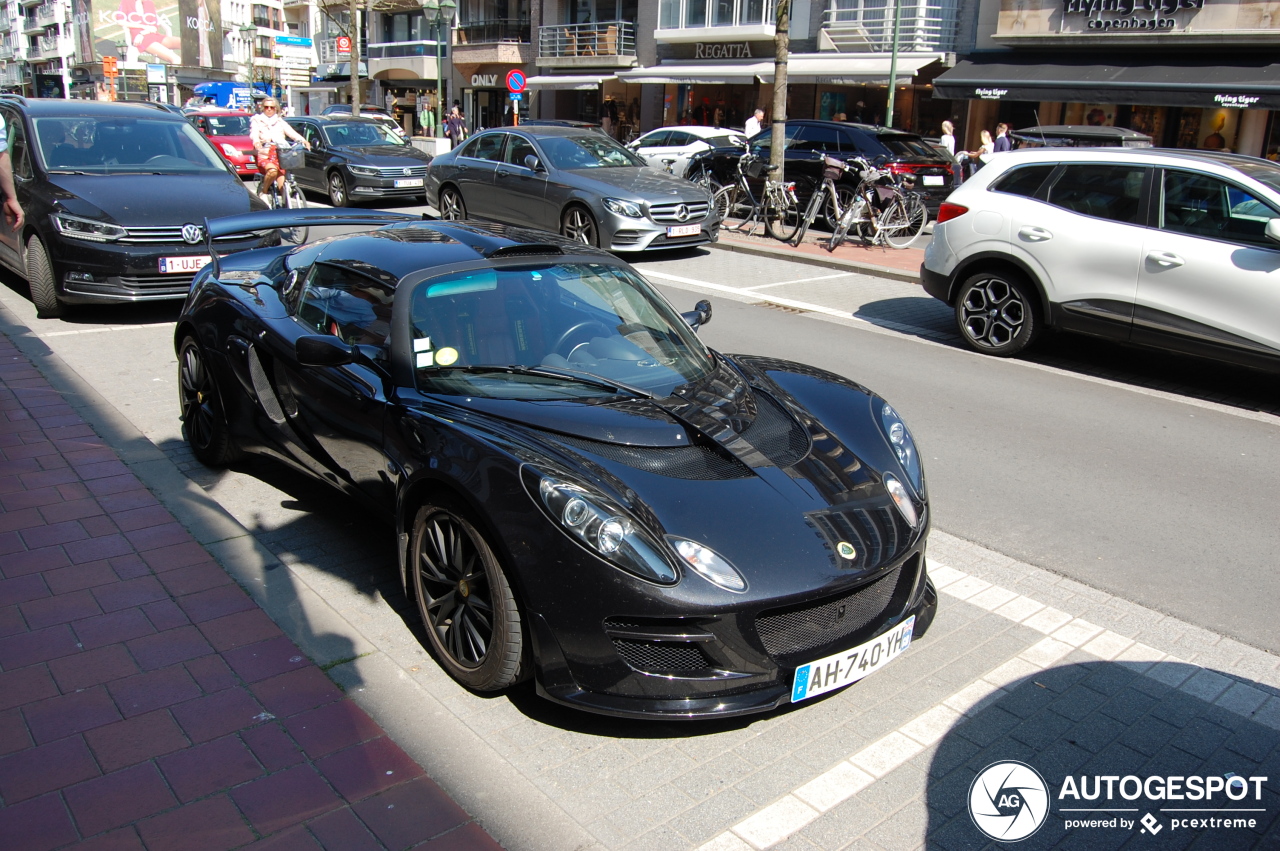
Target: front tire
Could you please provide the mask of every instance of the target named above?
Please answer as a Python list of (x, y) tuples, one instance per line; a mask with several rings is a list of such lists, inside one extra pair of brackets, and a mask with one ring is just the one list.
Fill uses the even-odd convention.
[(524, 652), (520, 612), (505, 575), (485, 537), (457, 506), (447, 503), (420, 507), (414, 521), (411, 548), (411, 567), (419, 611), (433, 652), (447, 672), (465, 686), (484, 693), (502, 689), (517, 681)]
[[(301, 188), (295, 183), (287, 182), (284, 197), (286, 208), (306, 210), (308, 206), (305, 196)], [(310, 228), (302, 227), (295, 227), (282, 230), (282, 235), (285, 240), (294, 244), (305, 244)]]
[(999, 357), (1009, 357), (1023, 350), (1038, 337), (1040, 329), (1037, 303), (1034, 291), (1024, 279), (1011, 273), (1002, 272), (973, 275), (963, 283), (957, 297), (955, 311), (958, 329), (967, 344), (978, 352)]
[(328, 195), (331, 205), (336, 208), (346, 206), (349, 199), (349, 193), (345, 179), (340, 171), (335, 170), (330, 172), (327, 181), (327, 187)]
[(209, 467), (224, 467), (239, 457), (240, 453), (231, 437), (215, 381), (210, 371), (203, 349), (193, 337), (187, 336), (182, 342), (178, 355), (180, 407), (183, 435), (196, 458)]
[(56, 318), (65, 314), (65, 306), (57, 296), (55, 276), (47, 251), (38, 236), (32, 236), (27, 242), (25, 255), (27, 278), (33, 303), (40, 318)]
[(562, 214), (561, 229), (561, 235), (574, 241), (593, 247), (599, 247), (599, 230), (594, 218), (588, 210), (579, 206), (571, 206)]

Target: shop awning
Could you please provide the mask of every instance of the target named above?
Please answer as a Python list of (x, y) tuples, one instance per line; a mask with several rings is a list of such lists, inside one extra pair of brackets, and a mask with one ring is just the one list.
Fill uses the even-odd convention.
[(773, 65), (771, 61), (747, 60), (734, 62), (704, 63), (672, 61), (653, 66), (617, 72), (618, 79), (626, 83), (665, 84), (755, 84), (762, 74), (772, 74)]
[[(846, 54), (820, 53), (816, 54), (792, 54), (788, 61), (788, 82), (799, 84), (851, 85), (876, 84), (888, 84), (892, 58), (889, 54)], [(923, 67), (942, 58), (940, 53), (899, 53), (897, 61), (896, 76), (899, 83), (907, 82)], [(761, 80), (766, 83), (773, 83), (774, 67), (770, 61), (766, 72), (761, 74)]]
[(1094, 56), (1058, 56), (1037, 52), (1026, 56), (1011, 53), (967, 58), (934, 79), (934, 98), (967, 100), (971, 99), (1072, 102), (1138, 105), (1280, 109), (1280, 65), (1273, 56), (1170, 54), (1130, 54), (1121, 62)]
[(607, 75), (537, 75), (527, 78), (526, 85), (528, 89), (557, 90), (575, 90), (584, 91), (597, 89), (602, 83), (616, 79), (615, 74)]

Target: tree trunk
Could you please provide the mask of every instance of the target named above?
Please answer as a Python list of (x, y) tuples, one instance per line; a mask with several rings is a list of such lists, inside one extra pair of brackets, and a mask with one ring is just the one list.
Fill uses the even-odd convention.
[(778, 168), (772, 172), (770, 180), (781, 182), (784, 178), (785, 154), (785, 129), (787, 97), (787, 76), (789, 49), (789, 25), (791, 0), (777, 0), (775, 19), (776, 23), (775, 46), (775, 78), (773, 94), (770, 163)]
[(349, 6), (350, 20), (349, 29), (351, 44), (349, 60), (350, 64), (350, 84), (352, 109), (351, 110), (352, 115), (358, 115), (362, 104), (362, 97), (360, 87), (359, 67), (360, 55), (360, 42), (359, 7), (358, 0), (349, 0)]

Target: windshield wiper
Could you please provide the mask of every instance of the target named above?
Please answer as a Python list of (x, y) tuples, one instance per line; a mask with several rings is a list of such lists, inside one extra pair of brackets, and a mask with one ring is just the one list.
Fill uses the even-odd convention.
[(529, 375), (569, 379), (578, 383), (615, 391), (621, 391), (636, 398), (655, 399), (655, 396), (647, 391), (588, 372), (541, 365), (533, 367), (520, 365), (481, 365), (473, 366), (434, 368), (441, 370), (452, 370), (475, 374), (496, 373), (507, 373), (519, 375)]

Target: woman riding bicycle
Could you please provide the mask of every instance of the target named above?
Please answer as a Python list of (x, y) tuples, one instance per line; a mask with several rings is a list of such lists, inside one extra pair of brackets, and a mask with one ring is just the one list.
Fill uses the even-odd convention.
[(270, 205), (268, 192), (273, 181), (279, 191), (283, 194), (286, 173), (280, 164), (278, 156), (278, 145), (286, 143), (289, 138), (299, 141), (309, 150), (311, 146), (302, 136), (291, 127), (280, 114), (278, 101), (272, 97), (262, 101), (260, 113), (253, 116), (250, 122), (250, 136), (255, 150), (257, 162), (262, 178), (259, 191), (264, 200)]

